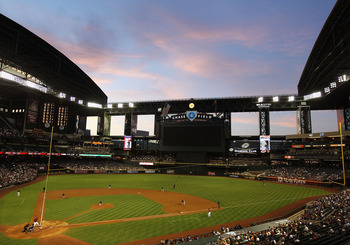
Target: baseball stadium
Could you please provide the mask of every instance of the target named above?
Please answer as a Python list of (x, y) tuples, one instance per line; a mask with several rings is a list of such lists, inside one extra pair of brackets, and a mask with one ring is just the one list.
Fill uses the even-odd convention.
[[(107, 95), (85, 72), (58, 50), (35, 34), (4, 15), (0, 14), (0, 209), (0, 244), (42, 245), (69, 244), (122, 244), (127, 245), (180, 244), (350, 244), (350, 191), (347, 187), (349, 182), (350, 150), (350, 1), (338, 0), (327, 19), (309, 55), (298, 84), (298, 94), (263, 96), (147, 101), (108, 103)], [(232, 135), (232, 114), (241, 112), (253, 112), (258, 114), (259, 134), (244, 136)], [(271, 135), (271, 112), (296, 112), (297, 134), (287, 135)], [(315, 110), (337, 110), (338, 131), (316, 133), (312, 132), (311, 113)], [(154, 119), (154, 136), (137, 128), (138, 116), (152, 115)], [(111, 129), (115, 116), (123, 119), (123, 135), (111, 135)], [(92, 135), (86, 124), (91, 117), (97, 118), (97, 135)]]

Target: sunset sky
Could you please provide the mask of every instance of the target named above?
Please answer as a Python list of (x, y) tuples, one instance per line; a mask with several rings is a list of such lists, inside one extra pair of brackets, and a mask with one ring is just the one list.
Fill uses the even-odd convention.
[[(267, 95), (297, 94), (297, 84), (312, 48), (320, 32), (336, 1), (332, 0), (178, 0), (94, 0), (62, 0), (58, 1), (38, 0), (0, 1), (0, 12), (45, 40), (74, 62), (98, 84), (108, 97), (108, 102), (164, 100), (196, 98), (231, 97)], [(295, 130), (295, 112), (275, 114), (271, 127), (278, 135)], [(327, 125), (312, 127), (321, 127), (320, 131), (329, 131), (337, 129), (333, 119), (335, 112), (322, 112), (323, 118), (332, 118)], [(252, 115), (232, 116), (233, 123), (238, 128), (247, 125)]]

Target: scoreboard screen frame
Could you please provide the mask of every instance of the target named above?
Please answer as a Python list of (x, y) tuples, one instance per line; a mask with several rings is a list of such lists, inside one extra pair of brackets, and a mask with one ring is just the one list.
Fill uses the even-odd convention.
[(220, 121), (219, 123), (202, 123), (204, 122), (177, 123), (163, 124), (161, 129), (160, 150), (163, 151), (190, 151), (213, 152), (225, 152), (225, 136), (224, 123)]

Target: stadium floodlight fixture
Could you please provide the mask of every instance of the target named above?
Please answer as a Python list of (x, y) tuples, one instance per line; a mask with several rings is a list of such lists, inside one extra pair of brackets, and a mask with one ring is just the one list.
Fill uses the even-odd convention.
[(264, 98), (263, 97), (259, 97), (258, 100), (259, 104), (260, 103), (264, 101)]
[(324, 92), (326, 93), (330, 93), (330, 87), (326, 87), (325, 89), (324, 87)]
[(66, 94), (62, 92), (59, 93), (59, 98), (66, 98)]
[(101, 108), (102, 108), (102, 105), (97, 103), (92, 102), (88, 102), (87, 105), (88, 107)]
[(78, 100), (78, 104), (82, 104), (81, 105), (85, 102), (82, 100)]
[(349, 80), (349, 77), (345, 74), (343, 75), (338, 77), (338, 82), (340, 83), (345, 82)]
[(118, 108), (123, 108), (123, 104), (122, 103), (118, 103)]
[(295, 96), (289, 96), (288, 99), (289, 102), (291, 102), (295, 100)]
[(134, 103), (130, 102), (129, 105), (130, 108), (133, 108), (134, 107)]
[(322, 93), (320, 92), (314, 92), (316, 93), (309, 94), (304, 96), (304, 100), (307, 100), (316, 98), (320, 98), (322, 95)]
[(71, 98), (70, 96), (70, 101), (74, 102), (76, 99), (76, 98), (72, 96)]
[(279, 101), (279, 97), (278, 96), (274, 96), (276, 97), (273, 97), (273, 102), (278, 102)]
[(113, 109), (113, 105), (111, 104), (107, 104), (107, 108), (111, 109), (112, 107)]

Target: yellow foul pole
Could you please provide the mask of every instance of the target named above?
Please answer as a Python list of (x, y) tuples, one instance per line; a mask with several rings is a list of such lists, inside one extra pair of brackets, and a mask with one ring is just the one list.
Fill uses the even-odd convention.
[(51, 156), (52, 148), (53, 135), (53, 131), (54, 127), (52, 125), (51, 135), (50, 144), (49, 155), (47, 171), (45, 187), (43, 201), (41, 213), (40, 222), (40, 226), (42, 226), (42, 224), (44, 213), (46, 197), (47, 188), (48, 184), (48, 180), (50, 167)]

